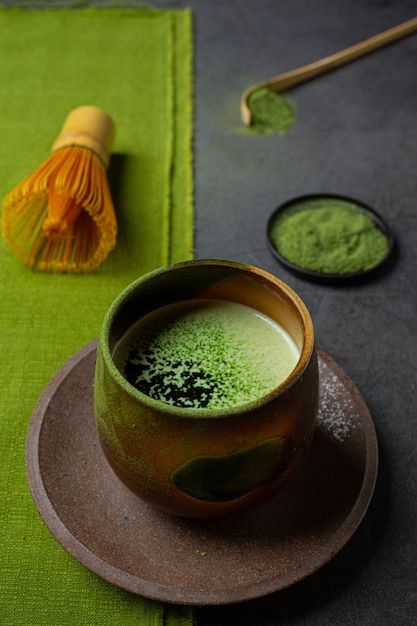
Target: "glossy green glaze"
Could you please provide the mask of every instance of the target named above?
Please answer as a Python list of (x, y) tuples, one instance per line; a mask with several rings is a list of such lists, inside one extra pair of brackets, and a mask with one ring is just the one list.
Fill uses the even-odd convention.
[(241, 451), (222, 456), (202, 456), (194, 458), (172, 472), (171, 478), (174, 485), (184, 493), (201, 500), (212, 502), (232, 500), (247, 494), (253, 489), (277, 477), (284, 467), (285, 453), (288, 448), (288, 441), (284, 438), (280, 439), (276, 438), (261, 443), (257, 445)]

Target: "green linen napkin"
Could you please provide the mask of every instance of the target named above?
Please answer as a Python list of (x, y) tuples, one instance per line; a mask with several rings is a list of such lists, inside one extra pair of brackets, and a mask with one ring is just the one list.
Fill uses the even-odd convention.
[(25, 476), (24, 455), (27, 428), (35, 403), (51, 376), (71, 355), (98, 335), (105, 311), (118, 293), (139, 275), (167, 263), (191, 258), (193, 238), (191, 140), (192, 27), (190, 10), (116, 9), (89, 7), (77, 10), (63, 9), (38, 11), (11, 9), (0, 9), (0, 195), (4, 195), (44, 160), (69, 110), (84, 104), (93, 104), (106, 110), (114, 119), (117, 131), (109, 172), (119, 227), (117, 246), (98, 270), (86, 275), (45, 274), (31, 271), (0, 241), (0, 319), (1, 373), (0, 396), (0, 623), (6, 625), (51, 625), (191, 625), (191, 610), (140, 598), (110, 585), (71, 558), (45, 527), (32, 501)]

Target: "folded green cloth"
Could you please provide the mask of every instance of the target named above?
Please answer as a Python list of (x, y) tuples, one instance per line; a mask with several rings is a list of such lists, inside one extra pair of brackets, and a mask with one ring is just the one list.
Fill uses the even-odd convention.
[(31, 499), (25, 475), (24, 458), (26, 432), (35, 403), (51, 376), (72, 354), (98, 335), (103, 317), (114, 297), (136, 277), (158, 266), (192, 257), (193, 229), (191, 143), (192, 28), (190, 10), (106, 9), (91, 7), (78, 10), (0, 10), (0, 72), (2, 83), (0, 94), (0, 193), (2, 197), (46, 158), (68, 112), (78, 106), (91, 103), (106, 110), (116, 123), (116, 136), (109, 172), (119, 227), (117, 245), (97, 271), (83, 276), (32, 272), (0, 241), (0, 337), (1, 355), (0, 420), (0, 624), (29, 626), (104, 625), (187, 625), (192, 623), (191, 609), (146, 600), (112, 586), (82, 566), (65, 552), (43, 523)]

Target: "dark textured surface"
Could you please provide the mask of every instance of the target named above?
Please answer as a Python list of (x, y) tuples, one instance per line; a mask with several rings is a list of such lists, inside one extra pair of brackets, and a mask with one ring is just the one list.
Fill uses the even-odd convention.
[[(343, 366), (362, 392), (374, 418), (380, 445), (380, 468), (376, 494), (363, 524), (343, 551), (321, 571), (288, 590), (242, 605), (201, 609), (197, 614), (198, 626), (351, 625), (413, 625), (417, 623), (417, 545), (416, 382), (417, 293), (415, 271), (417, 235), (417, 84), (416, 79), (417, 35), (411, 36), (287, 93), (296, 104), (298, 120), (284, 137), (245, 137), (234, 132), (240, 126), (239, 102), (242, 91), (252, 84), (321, 58), (417, 15), (417, 1), (372, 0), (296, 0), (215, 0), (194, 2), (159, 2), (160, 6), (190, 5), (195, 14), (195, 141), (196, 257), (225, 257), (254, 264), (277, 274), (299, 293), (311, 311), (319, 344)], [(307, 283), (285, 272), (270, 255), (265, 243), (265, 222), (273, 208), (295, 196), (323, 191), (352, 196), (376, 208), (392, 227), (399, 247), (395, 267), (378, 279), (356, 286), (334, 287)]]

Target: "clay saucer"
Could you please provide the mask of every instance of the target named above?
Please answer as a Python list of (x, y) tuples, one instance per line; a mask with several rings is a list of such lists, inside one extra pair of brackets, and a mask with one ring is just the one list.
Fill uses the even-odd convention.
[(96, 434), (93, 407), (93, 393), (96, 340), (75, 354), (52, 378), (38, 401), (29, 425), (26, 447), (26, 468), (31, 493), (40, 514), (53, 535), (74, 558), (107, 581), (130, 592), (166, 602), (194, 605), (209, 605), (239, 602), (266, 595), (294, 584), (321, 568), (348, 542), (366, 513), (375, 485), (378, 461), (378, 447), (373, 422), (362, 396), (341, 368), (324, 351), (319, 351), (321, 383), (321, 403), (317, 428), (309, 455), (296, 481), (272, 500), (244, 514), (217, 520), (189, 520), (158, 512), (133, 495), (115, 476), (104, 457)]

